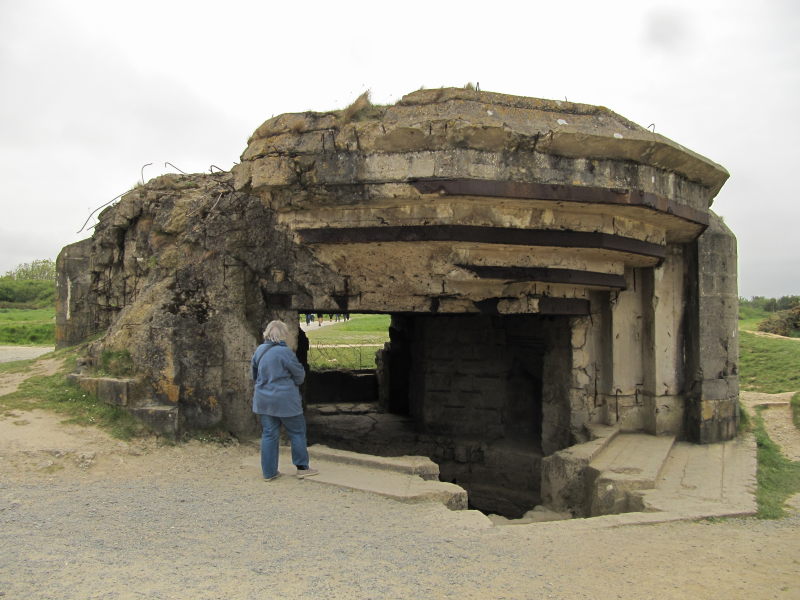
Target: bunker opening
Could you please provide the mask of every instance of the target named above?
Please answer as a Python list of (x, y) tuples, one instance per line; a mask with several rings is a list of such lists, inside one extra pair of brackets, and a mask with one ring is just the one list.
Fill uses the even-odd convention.
[[(515, 519), (540, 503), (541, 460), (545, 454), (570, 445), (568, 395), (571, 359), (569, 318), (564, 316), (455, 314), (447, 315), (396, 313), (387, 318), (389, 342), (375, 352), (374, 369), (310, 369), (306, 391), (310, 441), (344, 449), (383, 455), (425, 454), (440, 465), (440, 480), (455, 483), (467, 489), (472, 507)], [(313, 349), (314, 333), (323, 329), (310, 327), (308, 346)]]

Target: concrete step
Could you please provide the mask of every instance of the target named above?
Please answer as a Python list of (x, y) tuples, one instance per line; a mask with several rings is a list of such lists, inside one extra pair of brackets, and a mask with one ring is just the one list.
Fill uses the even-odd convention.
[(675, 442), (675, 436), (656, 436), (645, 434), (627, 433), (617, 435), (605, 448), (592, 459), (587, 470), (587, 477), (590, 482), (589, 515), (596, 516), (645, 510), (640, 491), (655, 488), (665, 462)]
[(439, 475), (439, 466), (428, 457), (416, 456), (384, 457), (330, 448), (324, 445), (316, 444), (308, 448), (311, 461), (322, 460), (344, 464), (348, 464), (411, 475), (416, 475), (425, 480), (438, 481)]
[(679, 442), (674, 445), (667, 459), (654, 489), (640, 492), (645, 510), (678, 513), (687, 518), (698, 518), (751, 515), (758, 511), (755, 496), (757, 486), (756, 477), (757, 462), (755, 440), (751, 434), (728, 442), (704, 445)]
[(590, 436), (590, 441), (565, 448), (544, 458), (542, 462), (542, 482), (541, 487), (542, 503), (556, 512), (569, 512), (582, 517), (589, 516), (589, 511), (587, 495), (589, 471), (589, 465), (619, 434), (619, 427), (593, 424), (586, 427)]
[[(297, 481), (301, 483), (310, 482), (314, 484), (329, 485), (378, 495), (409, 503), (430, 502), (440, 502), (452, 510), (463, 510), (468, 508), (467, 491), (455, 484), (422, 478), (432, 476), (431, 460), (425, 457), (409, 456), (387, 458), (331, 449), (316, 445), (309, 448), (311, 466), (320, 471), (318, 475)], [(282, 446), (279, 464), (281, 472), (293, 478), (296, 472), (291, 461), (291, 452), (289, 446)], [(257, 454), (246, 460), (243, 466), (254, 471), (260, 477), (260, 458)]]

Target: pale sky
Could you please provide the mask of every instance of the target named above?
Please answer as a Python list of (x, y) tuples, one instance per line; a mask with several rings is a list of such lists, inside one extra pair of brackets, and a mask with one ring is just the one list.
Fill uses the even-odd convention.
[(773, 0), (754, 2), (706, 0), (517, 2), (428, 1), (226, 2), (0, 0), (0, 273), (33, 259), (54, 258), (63, 246), (89, 236), (92, 230), (76, 233), (92, 210), (135, 185), (143, 164), (145, 180), (173, 169), (163, 166), (167, 160), (186, 172), (207, 172), (212, 164), (228, 170), (243, 152), (248, 136), (265, 120), (279, 113), (342, 108), (368, 88), (375, 103), (391, 103), (415, 89), (479, 83), (482, 90), (603, 105), (723, 165), (732, 174), (712, 206), (739, 237), (740, 296), (800, 294), (800, 203), (795, 182), (800, 134), (800, 2)]

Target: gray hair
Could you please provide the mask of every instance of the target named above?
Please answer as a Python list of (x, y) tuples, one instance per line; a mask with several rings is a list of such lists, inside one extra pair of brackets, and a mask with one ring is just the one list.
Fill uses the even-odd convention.
[(283, 342), (287, 341), (289, 334), (288, 326), (283, 321), (277, 320), (272, 320), (267, 326), (263, 334), (264, 340), (267, 341), (271, 341), (277, 343), (283, 341)]

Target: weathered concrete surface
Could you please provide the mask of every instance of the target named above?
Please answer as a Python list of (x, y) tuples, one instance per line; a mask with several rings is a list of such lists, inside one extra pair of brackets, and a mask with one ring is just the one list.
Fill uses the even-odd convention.
[(624, 434), (618, 436), (593, 459), (587, 468), (587, 479), (590, 489), (587, 499), (588, 514), (592, 516), (636, 511), (642, 508), (636, 492), (654, 488), (665, 461), (671, 450), (675, 440), (674, 436), (655, 436), (643, 434)]
[[(601, 107), (453, 89), (417, 91), (388, 108), (363, 102), (342, 112), (282, 114), (257, 128), (233, 173), (162, 176), (136, 188), (102, 213), (92, 238), (67, 247), (59, 257), (57, 340), (60, 347), (102, 333), (88, 348), (82, 369), (90, 377), (108, 353), (129, 355), (137, 384), (124, 403), (175, 430), (220, 427), (239, 434), (258, 430), (250, 409), (249, 361), (266, 321), (280, 317), (292, 326), (291, 343), (303, 361), (308, 342), (297, 326), (297, 312), (377, 312), (393, 314), (392, 342), (380, 355), (377, 399), (380, 409), (409, 422), (317, 410), (316, 425), (335, 439), (396, 452), (396, 446), (412, 444), (439, 462), (444, 478), (469, 485), (474, 498), (495, 498), (506, 488), (514, 505), (539, 500), (541, 462), (568, 447), (590, 441), (592, 426), (676, 436), (703, 443), (733, 438), (737, 425), (736, 268), (735, 238), (708, 208), (728, 175), (722, 167)], [(567, 495), (572, 482), (555, 485)]]
[[(756, 513), (756, 446), (752, 436), (717, 444), (701, 445), (679, 442), (673, 445), (667, 439), (650, 436), (624, 436), (615, 439), (626, 445), (640, 445), (635, 453), (620, 453), (612, 448), (608, 460), (598, 460), (595, 466), (603, 466), (606, 472), (616, 469), (622, 478), (636, 479), (638, 484), (626, 487), (629, 503), (619, 511), (569, 520), (569, 511), (555, 511), (549, 506), (539, 506), (521, 519), (487, 518), (477, 511), (468, 511), (476, 524), (486, 527), (491, 524), (588, 529), (594, 529), (624, 525), (751, 515)], [(422, 466), (426, 472), (434, 468), (424, 457), (398, 457), (390, 459), (364, 454), (337, 451), (319, 446), (310, 446), (309, 451), (314, 467), (320, 469), (320, 475), (303, 480), (389, 497), (402, 502), (439, 502), (455, 510), (464, 510), (467, 506), (467, 493), (455, 485), (423, 480), (425, 476), (415, 472)], [(645, 447), (654, 440), (663, 447), (670, 446), (668, 452), (655, 452), (660, 457), (655, 461)], [(290, 448), (281, 447), (281, 465), (291, 465)], [(259, 472), (258, 457), (254, 456), (245, 463), (254, 472)], [(294, 468), (282, 466), (285, 476), (293, 476)], [(644, 467), (639, 475), (630, 472), (640, 467)]]
[(691, 377), (686, 432), (689, 439), (703, 443), (730, 439), (735, 436), (739, 421), (738, 398), (739, 392), (738, 369), (738, 299), (737, 272), (735, 268), (737, 253), (736, 240), (733, 234), (720, 218), (712, 214), (709, 228), (696, 242), (696, 279), (691, 279), (696, 302), (690, 301), (689, 322), (690, 329), (687, 333), (687, 346)]
[(542, 504), (558, 512), (570, 511), (577, 516), (588, 516), (588, 498), (590, 498), (591, 487), (587, 481), (588, 476), (587, 472), (590, 462), (608, 446), (619, 433), (619, 427), (595, 426), (589, 428), (592, 440), (571, 446), (545, 457), (542, 462), (541, 481), (541, 490)]
[[(466, 510), (468, 506), (467, 491), (456, 485), (432, 479), (433, 471), (439, 472), (436, 465), (424, 457), (411, 456), (387, 458), (334, 450), (316, 445), (308, 447), (312, 466), (321, 472), (317, 475), (303, 479), (304, 483), (322, 484), (384, 496), (404, 503), (438, 502), (453, 510)], [(282, 446), (279, 469), (284, 476), (294, 476), (296, 471), (291, 465), (291, 451), (289, 447)], [(260, 463), (257, 455), (245, 462), (248, 467), (260, 470)], [(468, 511), (474, 514), (475, 519), (489, 525), (487, 518), (476, 511)]]

